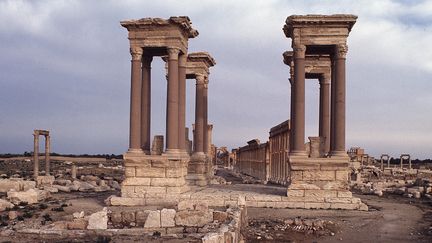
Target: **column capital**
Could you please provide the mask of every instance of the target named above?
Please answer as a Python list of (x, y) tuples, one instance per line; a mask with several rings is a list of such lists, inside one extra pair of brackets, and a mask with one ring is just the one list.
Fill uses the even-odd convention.
[(149, 55), (145, 55), (145, 53), (142, 57), (142, 59), (143, 65), (150, 67), (148, 66), (150, 66), (153, 59), (153, 56)]
[(199, 85), (204, 85), (206, 83), (206, 79), (205, 75), (201, 74), (197, 74), (195, 75), (196, 79), (196, 84)]
[(143, 53), (143, 49), (140, 47), (131, 47), (130, 49), (130, 53), (132, 56), (132, 60), (135, 61), (141, 61)]
[(345, 44), (339, 44), (335, 46), (335, 57), (338, 58), (346, 58), (346, 55), (348, 50), (348, 46)]
[(305, 58), (306, 46), (304, 45), (299, 44), (295, 44), (293, 47), (294, 53), (294, 58)]
[(319, 80), (319, 84), (322, 85), (329, 85), (330, 83), (331, 77), (330, 73), (324, 73), (320, 76)]
[(168, 53), (168, 59), (171, 60), (178, 60), (179, 58), (180, 49), (175, 47), (168, 47), (167, 51)]

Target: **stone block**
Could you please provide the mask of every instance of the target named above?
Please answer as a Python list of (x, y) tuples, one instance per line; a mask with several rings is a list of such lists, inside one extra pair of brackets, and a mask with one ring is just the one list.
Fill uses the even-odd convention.
[(132, 166), (128, 166), (126, 167), (125, 168), (125, 176), (128, 177), (136, 177), (136, 168)]
[(332, 203), (345, 203), (347, 204), (352, 203), (352, 198), (325, 198), (325, 202)]
[(149, 211), (141, 210), (140, 210), (136, 212), (135, 217), (135, 221), (137, 226), (142, 227), (143, 227), (146, 221), (149, 214)]
[(164, 227), (174, 227), (175, 225), (175, 221), (174, 219), (176, 214), (176, 210), (172, 209), (165, 209), (165, 208), (161, 210), (161, 226)]
[(167, 230), (167, 234), (179, 234), (184, 232), (184, 227), (172, 227), (165, 229)]
[(274, 205), (275, 208), (304, 208), (305, 202), (289, 202), (285, 201), (283, 202), (275, 202)]
[(195, 202), (191, 200), (182, 200), (184, 201), (180, 201), (177, 206), (178, 211), (189, 210), (194, 210), (195, 208)]
[(161, 211), (159, 210), (148, 210), (148, 216), (144, 225), (144, 228), (157, 228), (161, 227)]
[(328, 209), (332, 206), (331, 205), (330, 203), (318, 202), (305, 202), (305, 204), (304, 208), (309, 209)]
[(137, 167), (136, 170), (136, 176), (139, 177), (158, 178), (165, 178), (165, 168), (155, 167)]
[(337, 197), (337, 191), (327, 190), (305, 190), (305, 197), (311, 197), (322, 198), (333, 197)]
[(189, 189), (185, 186), (181, 186), (183, 187), (166, 187), (166, 193), (169, 194), (178, 194), (186, 192)]
[(185, 175), (184, 172), (183, 168), (166, 168), (166, 177), (169, 178), (176, 178), (183, 177)]
[(185, 211), (180, 211), (176, 213), (175, 217), (175, 221), (177, 226), (178, 226), (201, 227), (213, 221), (213, 213), (209, 211), (183, 210)]
[(238, 206), (238, 201), (234, 200), (225, 200), (224, 203), (225, 206), (229, 207), (233, 207)]
[[(287, 197), (304, 197), (304, 190), (302, 189), (298, 190), (288, 189), (287, 192)], [(284, 200), (283, 197), (282, 200)]]
[(348, 171), (344, 170), (339, 170), (337, 171), (336, 172), (336, 180), (341, 181), (348, 181)]
[(135, 193), (135, 187), (133, 186), (129, 186), (123, 185), (121, 188), (121, 193), (122, 197), (126, 197), (124, 198), (131, 197), (137, 197), (137, 195)]
[(67, 222), (67, 229), (70, 230), (83, 230), (87, 229), (88, 225), (88, 221), (87, 220), (83, 218), (78, 218), (80, 219), (74, 219), (73, 221), (69, 222)]
[(340, 209), (353, 210), (358, 209), (360, 205), (359, 204), (347, 203), (331, 203), (331, 207), (329, 208), (334, 209)]
[(151, 178), (151, 185), (154, 186), (163, 186), (176, 187), (180, 187), (185, 185), (185, 180), (182, 178)]
[(110, 223), (111, 222), (114, 226), (115, 227), (120, 227), (122, 225), (123, 221), (122, 216), (122, 212), (112, 212), (109, 216)]
[(0, 192), (4, 192), (4, 193), (9, 191), (10, 190), (20, 191), (21, 190), (20, 185), (20, 181), (14, 181), (7, 179), (1, 179), (0, 182)]
[(343, 189), (347, 188), (347, 182), (349, 181), (323, 181), (321, 188), (325, 190), (332, 190)]
[(335, 171), (303, 171), (303, 180), (308, 181), (324, 181), (328, 180), (331, 181), (335, 180)]
[(303, 172), (301, 171), (292, 171), (291, 174), (291, 179), (293, 182), (298, 181), (302, 181), (303, 179)]
[(138, 198), (120, 197), (112, 197), (110, 201), (110, 204), (113, 206), (142, 206), (146, 205), (146, 200), (143, 198)]
[(36, 185), (40, 186), (49, 185), (49, 186), (53, 185), (55, 178), (54, 176), (37, 176), (36, 179)]
[(36, 189), (30, 189), (30, 190), (23, 192), (10, 191), (7, 193), (7, 197), (12, 203), (17, 204), (20, 202), (26, 202), (30, 204), (33, 204), (39, 202), (37, 201), (42, 201), (46, 199), (51, 195), (48, 191), (44, 191)]
[(281, 196), (273, 195), (266, 195), (260, 194), (256, 194), (254, 195), (246, 195), (246, 200), (249, 201), (271, 201), (273, 202), (282, 201)]
[(107, 209), (105, 206), (102, 211), (97, 212), (90, 215), (88, 223), (87, 229), (107, 229), (108, 217), (107, 213)]
[(122, 223), (125, 225), (134, 225), (135, 223), (135, 212), (133, 211), (123, 211), (121, 214), (122, 219)]
[(302, 182), (294, 182), (288, 186), (288, 190), (317, 190), (322, 189), (318, 186), (310, 183)]
[(223, 222), (228, 219), (228, 214), (227, 212), (219, 211), (214, 211), (213, 214), (213, 220), (217, 220), (219, 222)]
[(135, 192), (138, 196), (139, 197), (144, 197), (146, 193), (147, 194), (165, 194), (166, 192), (166, 187), (148, 186), (135, 186)]
[(136, 177), (132, 178), (126, 178), (122, 183), (122, 187), (125, 186), (149, 186), (151, 181), (151, 179), (149, 178), (141, 178)]
[(15, 205), (6, 200), (2, 199), (0, 199), (0, 211), (5, 211), (7, 209), (13, 208), (14, 206)]
[[(158, 206), (162, 206), (171, 207), (177, 204), (178, 203), (178, 199), (174, 198), (164, 197), (166, 198), (151, 197), (147, 197), (146, 200), (146, 205)], [(152, 196), (154, 195), (149, 195)]]
[(342, 198), (351, 198), (352, 196), (352, 192), (348, 191), (337, 191), (337, 197)]
[(313, 197), (307, 196), (309, 197), (288, 197), (288, 200), (286, 201), (295, 202), (323, 202), (325, 201), (323, 197)]

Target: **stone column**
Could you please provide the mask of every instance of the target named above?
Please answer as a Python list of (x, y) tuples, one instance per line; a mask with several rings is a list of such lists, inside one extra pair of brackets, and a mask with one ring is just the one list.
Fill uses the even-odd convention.
[(71, 171), (71, 175), (72, 179), (76, 179), (77, 177), (77, 167), (75, 163), (73, 163), (72, 166)]
[(34, 160), (33, 158), (34, 164), (34, 178), (37, 178), (39, 174), (39, 134), (35, 132), (33, 135), (34, 135), (34, 156), (33, 154)]
[(151, 63), (153, 58), (152, 56), (144, 55), (142, 59), (142, 77), (141, 100), (141, 148), (146, 154), (150, 154), (151, 136)]
[(51, 136), (47, 135), (45, 137), (45, 175), (50, 175), (50, 137)]
[(208, 124), (207, 135), (208, 133), (207, 138), (208, 148), (207, 148), (208, 150), (207, 151), (208, 155), (211, 155), (212, 151), (211, 149), (212, 141), (212, 132), (213, 126), (212, 124)]
[(178, 152), (179, 146), (179, 89), (179, 81), (178, 77), (179, 73), (179, 67), (178, 63), (180, 50), (176, 48), (168, 48), (168, 76), (167, 99), (167, 108), (166, 131), (166, 137), (167, 141), (166, 144), (166, 148), (167, 152)]
[(334, 156), (347, 156), (345, 149), (345, 88), (345, 65), (347, 49), (346, 45), (343, 44), (335, 46), (335, 53), (334, 57), (335, 67), (335, 81), (331, 84), (334, 84), (334, 94), (332, 94), (334, 103), (334, 119), (333, 130), (334, 137), (330, 137), (333, 141), (334, 147), (332, 148), (331, 155)]
[(179, 149), (183, 152), (187, 152), (186, 136), (185, 132), (186, 124), (185, 126), (186, 121), (185, 114), (186, 107), (185, 109), (186, 101), (186, 70), (187, 54), (183, 54), (179, 56), (178, 70), (179, 90), (179, 112), (178, 110), (179, 116), (178, 137)]
[(319, 115), (319, 136), (324, 139), (324, 154), (328, 154), (330, 150), (330, 79), (329, 74), (323, 74), (320, 78), (319, 82), (320, 84), (320, 92)]
[(205, 154), (208, 155), (208, 150), (209, 145), (208, 140), (208, 77), (206, 77), (205, 80), (206, 80), (204, 85), (203, 94), (203, 98), (202, 96), (203, 102), (203, 149)]
[(195, 115), (194, 138), (194, 154), (204, 154), (204, 143), (203, 138), (204, 138), (203, 134), (204, 128), (204, 106), (203, 102), (205, 79), (204, 75), (198, 75), (200, 74), (196, 75), (196, 88), (195, 111)]
[(305, 128), (305, 55), (306, 47), (303, 45), (297, 45), (293, 47), (294, 51), (294, 81), (291, 88), (291, 96), (293, 97), (291, 107), (292, 107), (291, 120), (291, 133), (290, 154), (297, 156), (307, 156), (304, 144)]
[(131, 65), (131, 87), (130, 110), (130, 131), (129, 148), (129, 152), (141, 152), (141, 99), (142, 77), (141, 62), (143, 51), (142, 47), (131, 47), (130, 52), (132, 56)]

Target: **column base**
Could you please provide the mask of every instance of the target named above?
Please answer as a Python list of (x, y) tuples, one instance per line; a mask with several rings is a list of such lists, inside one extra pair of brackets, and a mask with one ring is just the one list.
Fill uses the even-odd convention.
[(290, 151), (289, 154), (289, 156), (304, 157), (304, 158), (308, 157), (308, 153), (304, 150), (304, 151), (299, 150), (299, 151), (292, 150), (294, 151)]
[(140, 154), (144, 154), (144, 151), (141, 149), (139, 149), (129, 148), (127, 152), (127, 153)]
[(349, 157), (346, 151), (330, 151), (329, 154), (330, 157), (342, 157), (347, 158)]
[(206, 155), (202, 152), (196, 152), (191, 156), (187, 171), (188, 174), (186, 178), (189, 186), (204, 186), (208, 185), (209, 178), (208, 177), (208, 159)]
[(367, 206), (358, 198), (353, 197), (349, 189), (348, 179), (349, 171), (349, 160), (346, 158), (305, 158), (290, 156), (289, 161), (291, 170), (290, 173), (290, 182), (287, 189), (287, 201), (293, 202), (297, 202), (305, 208), (329, 209), (368, 210)]
[[(167, 195), (180, 194), (189, 191), (189, 187), (186, 183), (187, 165), (189, 161), (189, 156), (178, 156), (178, 154), (171, 156), (170, 154), (156, 155), (146, 155), (143, 153), (140, 154), (128, 152), (124, 154), (125, 166), (125, 177), (126, 177), (121, 186), (121, 198), (138, 198), (143, 200), (134, 199), (134, 201), (145, 201), (154, 198), (166, 197)], [(118, 199), (126, 204), (128, 200)]]

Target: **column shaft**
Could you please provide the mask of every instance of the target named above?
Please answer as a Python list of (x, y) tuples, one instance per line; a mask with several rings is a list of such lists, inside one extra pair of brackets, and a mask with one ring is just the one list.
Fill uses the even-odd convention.
[(206, 82), (205, 86), (204, 84), (203, 97), (203, 149), (205, 154), (208, 154), (209, 147), (208, 138), (208, 82)]
[(183, 54), (179, 56), (178, 70), (179, 88), (179, 120), (178, 135), (179, 133), (178, 139), (179, 149), (184, 152), (188, 151), (187, 150), (186, 137), (186, 120), (185, 116), (186, 110), (185, 104), (186, 106), (186, 68), (187, 54)]
[(34, 151), (33, 155), (34, 167), (34, 178), (38, 177), (39, 173), (39, 134), (35, 133), (34, 136)]
[(142, 48), (137, 48), (133, 47), (130, 50), (132, 56), (131, 65), (131, 87), (130, 110), (130, 132), (129, 147), (129, 151), (133, 152), (137, 152), (142, 151), (140, 147), (141, 147), (141, 99), (142, 77), (141, 63), (142, 55)]
[(323, 75), (320, 80), (320, 93), (319, 116), (319, 136), (324, 138), (324, 151), (326, 155), (330, 150), (330, 82), (329, 77)]
[(305, 145), (304, 147), (305, 127), (305, 56), (306, 46), (299, 46), (294, 48), (294, 82), (291, 90), (293, 98), (293, 104), (291, 104), (292, 109), (291, 120), (291, 132), (292, 140), (290, 150), (290, 154), (293, 155), (306, 156)]
[(335, 73), (334, 102), (334, 141), (334, 146), (331, 154), (337, 156), (346, 156), (345, 145), (345, 95), (345, 89), (346, 91), (345, 82), (345, 65), (346, 45), (336, 45), (335, 66)]
[(142, 78), (141, 99), (142, 103), (141, 104), (141, 148), (146, 154), (150, 154), (151, 140), (151, 68), (152, 56), (144, 56), (142, 60)]
[(178, 65), (179, 49), (173, 48), (168, 48), (168, 76), (167, 99), (167, 110), (166, 129), (166, 133), (167, 141), (166, 146), (167, 152), (177, 152), (179, 148), (178, 138), (179, 136), (179, 98), (179, 92)]
[(45, 175), (50, 175), (50, 136), (48, 135), (46, 136), (45, 137)]
[(204, 138), (203, 134), (204, 130), (204, 106), (203, 102), (204, 90), (204, 76), (200, 75), (196, 75), (196, 89), (195, 110), (195, 122), (194, 143), (194, 152), (197, 153), (203, 153), (204, 151), (204, 143), (203, 138)]

